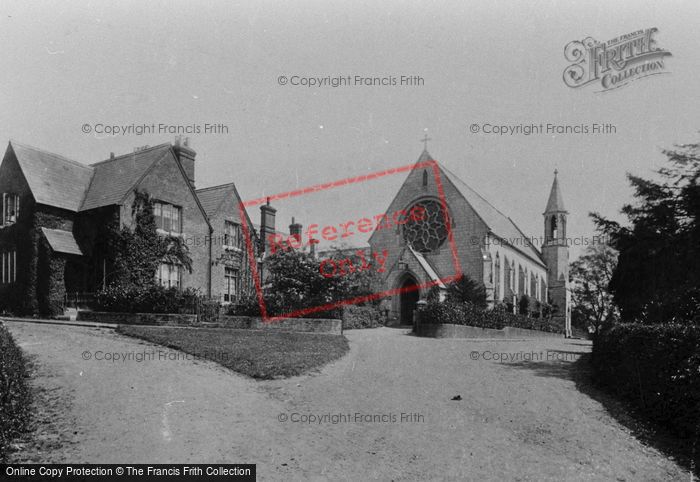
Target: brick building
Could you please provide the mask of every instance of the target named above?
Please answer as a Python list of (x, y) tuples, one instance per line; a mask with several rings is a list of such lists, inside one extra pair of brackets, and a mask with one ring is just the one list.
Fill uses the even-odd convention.
[[(568, 289), (568, 246), (566, 240), (566, 224), (567, 216), (556, 174), (544, 214), (545, 231), (540, 243), (524, 234), (514, 222), (446, 168), (438, 163), (439, 175), (447, 207), (447, 217), (452, 233), (461, 270), (465, 275), (485, 285), (489, 304), (504, 303), (517, 305), (522, 296), (527, 294), (532, 307), (547, 302), (556, 306), (555, 315), (570, 334), (570, 301)], [(392, 317), (403, 323), (411, 323), (417, 301), (427, 295), (428, 289), (414, 287), (431, 283), (443, 286), (440, 280), (457, 274), (437, 183), (432, 167), (414, 167), (409, 174), (386, 211), (389, 218), (396, 212), (410, 213), (417, 205), (426, 220), (419, 222), (410, 222), (392, 229), (375, 230), (369, 240), (370, 252), (387, 252), (386, 271), (383, 277), (384, 290), (400, 290), (385, 303)], [(415, 164), (423, 166), (432, 159), (426, 149)]]
[(238, 206), (240, 198), (233, 183), (195, 190), (195, 153), (185, 141), (138, 149), (134, 152), (86, 165), (46, 151), (11, 141), (0, 165), (0, 192), (2, 196), (0, 210), (0, 309), (24, 313), (56, 314), (62, 307), (66, 294), (94, 292), (107, 285), (114, 274), (105, 259), (108, 233), (105, 227), (113, 223), (120, 227), (133, 226), (132, 205), (136, 191), (147, 192), (154, 201), (154, 214), (159, 233), (182, 237), (192, 260), (192, 272), (175, 263), (162, 263), (156, 273), (157, 281), (165, 286), (197, 288), (203, 294), (229, 302), (236, 299), (251, 283), (245, 243), (241, 235), (241, 223), (247, 223), (251, 233), (256, 233), (246, 214), (242, 220)]

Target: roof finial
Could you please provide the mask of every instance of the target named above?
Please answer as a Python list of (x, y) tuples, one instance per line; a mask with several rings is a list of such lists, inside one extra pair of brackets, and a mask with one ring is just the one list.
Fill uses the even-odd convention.
[(424, 143), (424, 150), (427, 151), (427, 142), (432, 139), (428, 137), (427, 132), (422, 140), (420, 141)]

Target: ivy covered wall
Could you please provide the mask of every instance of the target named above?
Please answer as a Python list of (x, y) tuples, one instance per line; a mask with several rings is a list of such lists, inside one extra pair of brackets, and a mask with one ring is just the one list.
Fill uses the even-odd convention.
[(16, 224), (3, 228), (0, 234), (0, 251), (17, 251), (16, 282), (8, 284), (0, 284), (0, 310), (19, 315), (42, 315), (51, 316), (59, 313), (65, 292), (64, 282), (66, 259), (63, 255), (52, 253), (41, 230), (42, 227), (72, 231), (75, 214), (61, 209), (36, 204), (30, 196), (23, 196), (20, 201), (20, 215)]
[[(18, 315), (54, 316), (62, 313), (66, 292), (97, 292), (105, 286), (133, 286), (143, 288), (154, 284), (156, 270), (163, 259), (179, 263), (190, 273), (192, 268), (188, 247), (180, 237), (158, 235), (154, 219), (152, 198), (146, 192), (136, 192), (131, 209), (134, 222), (131, 226), (120, 226), (120, 210), (116, 205), (78, 214), (52, 207), (35, 204), (31, 195), (22, 196), (19, 222), (0, 230), (0, 251), (17, 251), (16, 283), (0, 284), (0, 312), (8, 312)], [(84, 257), (53, 252), (42, 231), (42, 227), (73, 232)]]

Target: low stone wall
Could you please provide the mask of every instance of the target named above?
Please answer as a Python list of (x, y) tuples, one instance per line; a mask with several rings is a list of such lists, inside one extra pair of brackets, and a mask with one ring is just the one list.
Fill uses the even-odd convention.
[(148, 313), (131, 313), (109, 312), (79, 311), (77, 317), (77, 321), (87, 321), (107, 323), (112, 323), (128, 325), (153, 325), (176, 326), (189, 326), (197, 324), (197, 316), (194, 314), (170, 314)]
[(205, 323), (203, 326), (238, 329), (248, 329), (303, 332), (335, 334), (338, 335), (342, 334), (342, 321), (338, 319), (287, 318), (278, 320), (264, 322), (260, 317), (220, 315), (218, 323)]
[(335, 334), (338, 335), (342, 334), (342, 321), (338, 319), (322, 319), (290, 318), (265, 322), (260, 317), (219, 315), (219, 322), (205, 323), (197, 323), (197, 316), (193, 314), (169, 314), (78, 311), (77, 320), (128, 325), (184, 326), (195, 326), (215, 328), (244, 329), (285, 331)]
[(502, 329), (490, 329), (464, 325), (446, 324), (419, 324), (414, 328), (415, 334), (422, 337), (443, 338), (502, 338), (506, 339), (517, 338), (561, 338), (565, 335), (555, 333), (512, 327), (506, 327)]

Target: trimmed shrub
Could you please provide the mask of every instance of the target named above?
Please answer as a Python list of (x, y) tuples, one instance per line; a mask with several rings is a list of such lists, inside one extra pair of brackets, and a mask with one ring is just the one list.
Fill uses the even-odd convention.
[(614, 324), (594, 337), (592, 361), (596, 381), (617, 397), (628, 400), (640, 408), (646, 417), (668, 427), (683, 439), (696, 439), (700, 434), (700, 325), (677, 324), (645, 325), (634, 323)]
[(22, 352), (7, 329), (0, 324), (0, 462), (5, 462), (7, 446), (11, 440), (19, 435), (26, 429), (30, 416), (31, 393), (27, 383), (28, 373), (26, 361)]
[(530, 311), (530, 299), (528, 295), (524, 294), (525, 295), (522, 295), (518, 302), (518, 311), (520, 315), (529, 315)]
[(421, 323), (432, 324), (453, 324), (495, 329), (501, 329), (507, 326), (556, 333), (564, 333), (564, 327), (547, 318), (531, 318), (507, 312), (504, 306), (498, 306), (492, 310), (484, 310), (470, 303), (461, 303), (450, 301), (443, 302), (429, 302), (420, 312)]
[(482, 309), (487, 308), (487, 297), (484, 284), (475, 281), (466, 275), (462, 275), (460, 278), (448, 284), (447, 287), (446, 300), (459, 303), (470, 303)]
[(343, 325), (343, 329), (353, 329), (376, 328), (384, 325), (385, 323), (384, 317), (376, 306), (370, 305), (363, 306), (359, 305), (348, 305), (344, 307), (342, 317)]
[[(283, 316), (307, 309), (311, 309), (328, 304), (330, 303), (320, 295), (305, 299), (303, 303), (289, 303), (285, 301), (284, 297), (273, 294), (267, 294), (264, 301), (267, 316)], [(227, 305), (225, 312), (226, 315), (239, 316), (261, 316), (260, 304), (256, 295), (252, 293), (250, 296), (242, 297), (239, 301)], [(297, 314), (294, 318), (325, 319), (342, 319), (343, 315), (343, 306), (338, 306), (327, 310)]]
[(190, 288), (180, 291), (175, 288), (167, 288), (154, 284), (146, 287), (137, 287), (127, 288), (117, 285), (108, 287), (96, 293), (95, 302), (97, 311), (139, 313), (194, 313), (198, 303), (202, 298), (197, 289)]
[(260, 306), (257, 296), (253, 294), (251, 295), (242, 297), (237, 301), (226, 306), (225, 311), (225, 315), (238, 316), (260, 316), (261, 313)]

